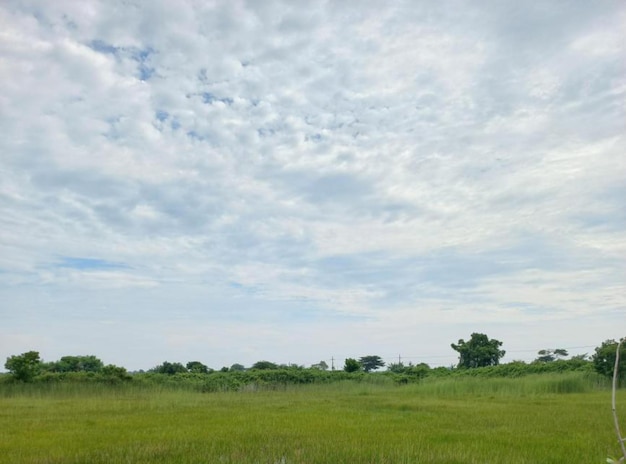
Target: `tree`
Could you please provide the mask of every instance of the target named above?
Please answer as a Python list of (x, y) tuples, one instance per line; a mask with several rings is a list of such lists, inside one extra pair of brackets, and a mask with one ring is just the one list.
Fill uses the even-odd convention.
[(384, 367), (385, 364), (381, 357), (376, 355), (367, 355), (369, 356), (364, 356), (359, 359), (359, 363), (360, 363), (364, 371), (369, 373), (370, 371), (378, 369), (380, 367)]
[(553, 354), (553, 350), (544, 350), (546, 349), (538, 351), (538, 357), (534, 360), (537, 362), (543, 363), (552, 362), (556, 359)]
[(198, 361), (191, 361), (186, 364), (186, 368), (189, 372), (193, 373), (197, 373), (206, 374), (209, 372), (209, 368), (205, 365), (202, 363)]
[(328, 364), (323, 360), (319, 362), (319, 363), (311, 365), (311, 368), (314, 369), (325, 371), (328, 370)]
[(15, 379), (26, 382), (30, 381), (39, 373), (41, 366), (41, 360), (37, 351), (30, 351), (19, 355), (14, 355), (7, 358), (4, 367), (12, 374)]
[(568, 357), (568, 352), (564, 349), (545, 349), (538, 351), (538, 356), (535, 361), (538, 362), (552, 362), (561, 358), (562, 357)]
[(252, 365), (252, 369), (267, 370), (274, 369), (278, 369), (278, 365), (274, 363), (267, 361), (262, 360), (264, 361), (259, 361), (255, 363)]
[(404, 372), (409, 368), (402, 363), (403, 362), (399, 362), (397, 363), (391, 363), (387, 365), (387, 371), (392, 372), (398, 374), (400, 374)]
[(459, 359), (458, 368), (474, 368), (494, 365), (498, 365), (501, 358), (505, 355), (505, 351), (500, 349), (502, 342), (495, 339), (489, 339), (486, 334), (476, 333), (472, 333), (470, 341), (459, 340), (457, 344), (451, 344), (452, 348), (459, 353)]
[[(608, 377), (612, 377), (615, 363), (618, 342), (612, 339), (604, 341), (600, 346), (595, 348), (595, 352), (592, 358), (594, 369), (599, 373)], [(620, 379), (626, 379), (626, 347), (623, 342), (620, 348), (619, 373), (620, 373)]]
[(180, 363), (176, 362), (172, 363), (166, 361), (161, 364), (150, 370), (151, 372), (164, 374), (173, 375), (179, 373), (184, 373), (188, 370)]
[(431, 369), (428, 364), (422, 362), (416, 365), (409, 364), (411, 365), (406, 369), (405, 373), (417, 378), (423, 378), (430, 374)]
[(230, 371), (236, 372), (240, 372), (245, 370), (245, 368), (242, 364), (236, 363), (230, 366)]
[(91, 355), (86, 356), (63, 356), (60, 360), (50, 364), (48, 369), (53, 372), (58, 372), (62, 373), (67, 372), (100, 372), (104, 365), (102, 361), (95, 356)]
[(566, 357), (570, 355), (566, 349), (555, 349), (554, 352), (554, 354), (558, 361), (561, 357)]
[(344, 366), (344, 371), (351, 373), (352, 372), (356, 372), (360, 370), (361, 368), (361, 364), (355, 359), (351, 358), (347, 358), (345, 361)]
[(103, 378), (111, 380), (121, 380), (128, 381), (132, 379), (125, 368), (113, 365), (107, 365), (103, 366), (99, 373)]
[(281, 364), (276, 367), (279, 369), (283, 369), (300, 370), (304, 369), (304, 366), (303, 365), (299, 365), (295, 363), (290, 363), (288, 364)]

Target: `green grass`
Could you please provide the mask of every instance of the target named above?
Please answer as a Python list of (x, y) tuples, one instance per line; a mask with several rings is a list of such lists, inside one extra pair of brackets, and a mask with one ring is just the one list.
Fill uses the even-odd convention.
[[(0, 392), (0, 461), (10, 463), (269, 463), (464, 463), (604, 463), (607, 456), (618, 451), (611, 415), (610, 392), (594, 377), (580, 372), (526, 377), (517, 379), (444, 378), (403, 386), (351, 382), (283, 388), (276, 391), (261, 390), (233, 393), (208, 393), (137, 386), (69, 385), (5, 386)], [(622, 419), (626, 419), (626, 392), (621, 390), (617, 399)]]

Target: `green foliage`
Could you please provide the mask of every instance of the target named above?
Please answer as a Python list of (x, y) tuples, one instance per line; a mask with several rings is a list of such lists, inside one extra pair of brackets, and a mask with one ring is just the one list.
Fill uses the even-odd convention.
[(551, 362), (568, 356), (567, 350), (563, 349), (544, 349), (539, 351), (538, 352), (538, 356), (535, 360), (535, 362)]
[[(545, 363), (534, 362), (529, 364), (520, 361), (471, 369), (455, 369), (443, 367), (431, 368), (426, 363), (414, 364), (391, 363), (384, 373), (365, 373), (359, 361), (349, 358), (343, 371), (326, 371), (315, 365), (307, 369), (295, 364), (278, 366), (263, 360), (257, 364), (255, 369), (246, 370), (242, 365), (235, 365), (217, 372), (207, 369), (205, 373), (203, 364), (196, 361), (189, 362), (186, 367), (179, 363), (165, 362), (146, 373), (128, 374), (125, 368), (111, 365), (101, 367), (96, 373), (90, 366), (96, 366), (101, 362), (93, 356), (65, 356), (58, 361), (50, 363), (37, 363), (33, 374), (23, 377), (34, 383), (55, 385), (63, 383), (79, 384), (84, 383), (124, 383), (157, 385), (199, 391), (230, 391), (285, 388), (290, 385), (330, 383), (334, 382), (349, 381), (374, 383), (385, 382), (400, 384), (418, 383), (430, 378), (469, 376), (476, 377), (508, 377), (515, 378), (534, 374), (557, 373), (576, 371), (593, 372), (593, 363), (581, 357)], [(14, 381), (19, 378), (12, 374), (0, 375), (0, 384)], [(12, 364), (24, 356), (10, 357)]]
[(426, 377), (431, 374), (431, 368), (425, 363), (420, 363), (416, 365), (410, 364), (408, 368), (405, 371), (406, 374), (415, 379), (421, 379)]
[[(614, 340), (606, 340), (600, 346), (595, 348), (595, 352), (592, 358), (594, 369), (600, 374), (609, 377), (613, 376), (617, 348), (618, 342)], [(626, 379), (626, 344), (622, 343), (620, 350), (619, 372), (620, 380)]]
[(99, 377), (104, 380), (110, 383), (114, 383), (118, 381), (124, 381), (126, 382), (132, 380), (132, 378), (124, 367), (121, 367), (113, 365), (105, 365), (99, 373)]
[(281, 364), (276, 368), (283, 369), (304, 369), (306, 368), (302, 365), (299, 365), (295, 363), (291, 363), (289, 364)]
[(416, 365), (409, 363), (408, 365), (404, 365), (404, 364), (400, 362), (398, 363), (392, 363), (388, 365), (387, 371), (396, 374), (404, 374), (404, 376), (400, 378), (400, 383), (408, 383), (409, 381), (413, 381), (421, 379), (431, 374), (431, 367), (424, 363), (420, 363)]
[(34, 351), (30, 351), (21, 354), (8, 357), (4, 366), (13, 376), (17, 380), (25, 382), (31, 381), (39, 372), (41, 368), (41, 360), (38, 352)]
[(177, 362), (173, 363), (166, 361), (150, 370), (150, 372), (165, 374), (170, 375), (187, 372), (187, 369), (180, 363)]
[[(388, 375), (337, 372), (338, 376), (351, 380), (281, 389), (257, 388), (251, 383), (233, 394), (229, 391), (207, 394), (176, 388), (164, 388), (160, 381), (175, 383), (181, 379), (200, 384), (214, 377), (227, 377), (231, 374), (142, 374), (138, 377), (152, 378), (155, 383), (117, 385), (12, 383), (0, 388), (0, 423), (3, 463), (102, 464), (130, 462), (149, 464), (178, 463), (270, 464), (327, 463), (516, 463), (560, 464), (573, 462), (598, 463), (606, 460), (607, 444), (616, 442), (607, 414), (607, 393), (585, 385), (586, 373), (551, 374), (520, 379), (483, 379), (467, 375), (434, 378), (399, 388), (390, 382), (366, 383), (367, 379), (389, 379)], [(621, 390), (618, 404), (626, 403), (626, 391)], [(67, 373), (71, 376), (87, 377), (88, 373)], [(313, 369), (314, 375), (331, 375)], [(272, 371), (254, 371), (268, 375)]]
[[(307, 384), (318, 384), (335, 383), (343, 381), (363, 382), (367, 377), (362, 373), (351, 374), (341, 371), (322, 371), (315, 369), (303, 369), (285, 368), (283, 369), (252, 369), (244, 371), (214, 372), (207, 374), (180, 373), (173, 375), (162, 374), (151, 372), (133, 375), (133, 382), (138, 385), (153, 385), (161, 387), (206, 392), (241, 391), (255, 391), (285, 389), (291, 386)], [(373, 375), (369, 377), (377, 377)]]
[(278, 365), (269, 361), (262, 360), (257, 362), (252, 365), (252, 369), (262, 370), (277, 369), (278, 369)]
[(186, 364), (186, 368), (189, 372), (194, 373), (198, 373), (205, 374), (209, 373), (209, 368), (205, 365), (202, 363), (198, 361), (191, 361)]
[(316, 369), (325, 371), (328, 370), (329, 367), (327, 363), (323, 360), (318, 363), (311, 366), (312, 369)]
[(404, 373), (407, 368), (402, 362), (397, 362), (399, 363), (391, 363), (387, 365), (387, 371), (390, 372), (398, 374)]
[(553, 354), (552, 350), (541, 350), (538, 352), (538, 356), (535, 361), (538, 362), (552, 362), (556, 360), (555, 356)]
[(555, 357), (558, 359), (564, 358), (570, 355), (566, 349), (555, 349), (554, 352)]
[(571, 359), (569, 360), (559, 360), (548, 363), (537, 363), (535, 362), (528, 364), (522, 361), (514, 361), (509, 363), (470, 369), (459, 369), (435, 368), (430, 371), (428, 377), (502, 377), (517, 378), (537, 374), (544, 374), (572, 372), (584, 372), (589, 373), (593, 372), (593, 366), (591, 362), (579, 359)]
[(594, 372), (581, 372), (571, 371), (567, 372), (532, 374), (528, 374), (521, 378), (498, 376), (455, 375), (442, 378), (430, 377), (410, 388), (425, 394), (452, 397), (518, 397), (530, 395), (559, 394), (587, 393), (599, 390), (605, 391), (609, 387), (609, 382)]
[(362, 366), (361, 365), (356, 359), (350, 358), (346, 358), (344, 364), (344, 371), (350, 373), (356, 372), (360, 371)]
[(50, 372), (56, 372), (60, 373), (67, 372), (99, 372), (104, 366), (103, 362), (95, 356), (91, 355), (86, 356), (62, 356), (59, 361), (49, 363), (46, 367), (46, 370)]
[(365, 372), (370, 372), (379, 368), (385, 366), (385, 364), (381, 357), (376, 355), (367, 355), (369, 356), (364, 356), (359, 359), (359, 362)]
[(505, 351), (500, 349), (502, 342), (495, 339), (489, 339), (486, 334), (472, 333), (470, 341), (459, 340), (457, 344), (451, 344), (452, 348), (459, 353), (459, 359), (458, 368), (474, 368), (494, 365), (498, 365), (500, 358), (504, 357)]

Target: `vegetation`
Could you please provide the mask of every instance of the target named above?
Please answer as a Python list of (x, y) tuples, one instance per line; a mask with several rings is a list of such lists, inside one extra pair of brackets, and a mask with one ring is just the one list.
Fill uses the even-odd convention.
[[(187, 390), (178, 385), (134, 381), (117, 385), (57, 383), (5, 384), (0, 389), (0, 452), (7, 463), (56, 464), (140, 462), (144, 463), (189, 462), (244, 463), (450, 463), (544, 463), (585, 462), (604, 462), (615, 441), (607, 408), (606, 379), (592, 372), (572, 372), (532, 375), (517, 379), (468, 376), (429, 377), (420, 382), (397, 386), (389, 375), (357, 373), (353, 379), (326, 384), (287, 386), (280, 390), (265, 388), (207, 394)], [(139, 377), (172, 380), (178, 377), (201, 375), (145, 373)], [(625, 390), (618, 391), (621, 405), (626, 403)]]
[(374, 355), (367, 355), (369, 356), (364, 356), (359, 359), (359, 363), (365, 372), (370, 372), (379, 368), (385, 366), (385, 363), (380, 356)]
[(543, 349), (538, 352), (538, 358), (535, 360), (538, 362), (552, 362), (559, 359), (564, 358), (568, 356), (567, 350), (563, 349)]
[(359, 371), (362, 367), (360, 363), (356, 359), (350, 358), (346, 358), (344, 364), (344, 371), (348, 372), (350, 373)]
[(264, 361), (259, 361), (253, 364), (252, 369), (265, 370), (273, 369), (277, 369), (278, 365), (272, 362), (263, 360)]
[(452, 348), (459, 353), (459, 359), (458, 368), (474, 368), (494, 365), (498, 365), (501, 358), (505, 355), (505, 351), (500, 349), (503, 343), (495, 339), (489, 339), (487, 335), (479, 333), (472, 333), (470, 340), (466, 342), (461, 338), (457, 344), (451, 344)]
[(4, 383), (17, 382), (31, 382), (46, 383), (67, 380), (83, 382), (94, 382), (113, 383), (132, 380), (125, 368), (112, 365), (106, 365), (100, 360), (94, 356), (64, 356), (59, 361), (46, 363), (42, 361), (38, 352), (30, 351), (19, 355), (10, 356), (5, 363), (5, 368), (10, 371), (10, 376), (0, 376), (0, 382)]
[(328, 370), (328, 364), (323, 360), (318, 363), (312, 365), (311, 368), (315, 369), (324, 370), (324, 371)]
[(173, 363), (166, 361), (161, 364), (151, 369), (150, 372), (160, 373), (165, 374), (171, 375), (188, 372), (187, 368), (180, 363), (176, 362)]
[(43, 366), (43, 370), (50, 372), (100, 372), (104, 366), (103, 361), (92, 355), (87, 356), (64, 356), (59, 361), (53, 362)]
[[(12, 463), (220, 462), (225, 463), (316, 463), (339, 462), (362, 463), (469, 463), (473, 462), (542, 463), (583, 462), (602, 462), (616, 450), (607, 403), (617, 342), (609, 340), (600, 345), (590, 360), (585, 355), (563, 360), (565, 350), (541, 350), (536, 361), (499, 364), (501, 342), (474, 333), (469, 342), (459, 341), (460, 362), (458, 368), (431, 367), (426, 364), (390, 363), (385, 371), (373, 372), (385, 364), (380, 357), (373, 355), (346, 359), (344, 370), (330, 370), (324, 361), (307, 368), (260, 361), (247, 370), (241, 363), (215, 371), (199, 361), (165, 362), (146, 372), (130, 374), (122, 367), (107, 365), (94, 356), (65, 356), (55, 362), (43, 362), (35, 350), (6, 358), (7, 374), (0, 374), (0, 456)], [(617, 391), (622, 417), (626, 399), (624, 390)]]
[(209, 373), (209, 369), (208, 366), (207, 366), (202, 363), (198, 361), (191, 361), (186, 364), (186, 368), (188, 372), (196, 373), (205, 374)]
[(34, 351), (30, 351), (19, 355), (10, 356), (5, 363), (5, 367), (13, 376), (17, 380), (26, 382), (31, 380), (41, 371), (41, 360), (38, 352)]
[[(322, 361), (307, 368), (296, 365), (281, 365), (264, 360), (255, 363), (248, 369), (239, 363), (215, 371), (198, 360), (185, 363), (166, 361), (144, 373), (129, 374), (122, 366), (106, 365), (95, 356), (64, 356), (59, 361), (43, 362), (36, 350), (8, 357), (5, 366), (10, 372), (10, 376), (0, 376), (0, 384), (13, 381), (22, 382), (49, 383), (65, 381), (78, 382), (98, 382), (113, 383), (130, 381), (138, 383), (186, 384), (187, 388), (202, 391), (235, 391), (252, 386), (327, 383), (346, 380), (360, 380), (365, 375), (383, 377), (388, 381), (398, 384), (414, 383), (430, 378), (469, 376), (518, 378), (526, 375), (571, 372), (596, 372), (609, 378), (612, 374), (617, 342), (609, 339), (596, 348), (594, 356), (589, 360), (585, 355), (564, 359), (568, 354), (565, 349), (539, 350), (539, 357), (532, 363), (517, 361), (504, 364), (498, 363), (505, 350), (500, 349), (502, 342), (488, 338), (485, 334), (473, 333), (469, 341), (460, 340), (451, 347), (460, 353), (458, 368), (432, 368), (424, 363), (412, 364), (390, 363), (384, 372), (373, 372), (386, 365), (381, 357), (376, 355), (363, 356), (358, 360), (347, 357), (342, 371), (329, 371), (326, 362)], [(622, 347), (621, 366), (622, 379), (626, 371), (626, 349)]]
[[(618, 346), (618, 342), (614, 340), (607, 340), (595, 349), (595, 353), (592, 357), (593, 366), (597, 372), (608, 377), (612, 376), (613, 374), (616, 357), (616, 351)], [(619, 380), (623, 383), (626, 378), (626, 347), (623, 343), (620, 348), (619, 363)]]

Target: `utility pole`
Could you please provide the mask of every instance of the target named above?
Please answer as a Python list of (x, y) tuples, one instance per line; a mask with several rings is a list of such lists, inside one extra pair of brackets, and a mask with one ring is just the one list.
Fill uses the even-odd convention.
[(331, 367), (332, 365), (331, 370), (333, 371), (335, 370), (334, 363), (334, 357), (331, 357)]

